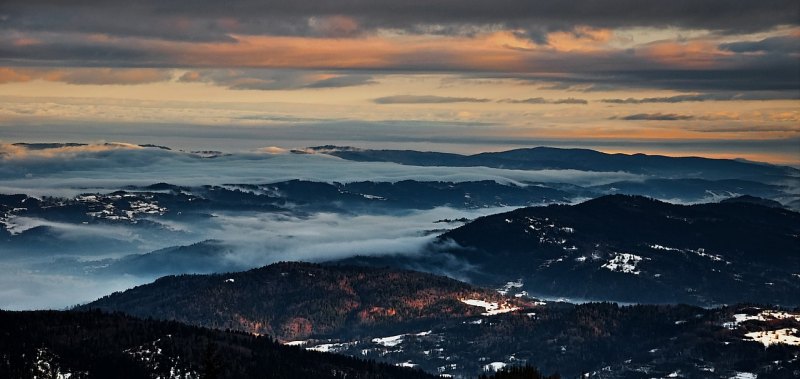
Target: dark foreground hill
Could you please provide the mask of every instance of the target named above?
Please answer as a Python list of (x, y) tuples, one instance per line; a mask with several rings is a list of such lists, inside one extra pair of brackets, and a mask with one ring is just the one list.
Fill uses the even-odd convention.
[(118, 314), (105, 314), (98, 312), (57, 312), (53, 311), (21, 312), (0, 312), (0, 378), (11, 379), (35, 378), (108, 379), (180, 378), (184, 379), (217, 378), (352, 378), (375, 379), (381, 378), (418, 379), (435, 377), (419, 371), (366, 361), (339, 355), (314, 352), (281, 345), (267, 337), (199, 328), (171, 322), (138, 319)]
[(777, 311), (757, 306), (740, 306), (709, 309), (678, 305), (646, 305), (624, 306), (607, 303), (591, 303), (576, 305), (560, 303), (550, 303), (506, 313), (445, 320), (425, 331), (411, 330), (404, 334), (388, 337), (384, 334), (370, 338), (305, 341), (304, 348), (323, 350), (417, 367), (433, 373), (446, 373), (457, 377), (468, 378), (478, 372), (516, 365), (530, 364), (547, 373), (559, 373), (566, 378), (634, 379), (639, 378), (796, 378), (800, 375), (800, 315), (798, 311)]

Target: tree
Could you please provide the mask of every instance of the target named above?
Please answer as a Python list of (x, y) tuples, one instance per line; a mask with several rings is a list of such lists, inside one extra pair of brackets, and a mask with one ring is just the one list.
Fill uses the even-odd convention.
[(207, 344), (202, 360), (203, 367), (201, 373), (201, 379), (217, 379), (221, 377), (222, 369), (222, 362), (218, 354), (218, 350), (216, 344), (212, 342)]

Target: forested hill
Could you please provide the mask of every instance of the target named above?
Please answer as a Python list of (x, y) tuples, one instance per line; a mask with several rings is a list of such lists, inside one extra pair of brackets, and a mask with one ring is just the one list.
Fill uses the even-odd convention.
[[(442, 235), (441, 240), (458, 247), (447, 252), (473, 267), (480, 267), (475, 281), (491, 284), (522, 278), (529, 293), (560, 297), (651, 303), (686, 303), (706, 306), (742, 302), (760, 302), (790, 306), (798, 306), (800, 287), (800, 213), (748, 201), (686, 205), (671, 204), (639, 196), (611, 195), (590, 200), (580, 204), (525, 208), (481, 218)], [(436, 266), (427, 269), (434, 272)]]
[(348, 266), (325, 266), (316, 264), (292, 262), (276, 264), (244, 272), (224, 274), (168, 276), (149, 284), (104, 297), (78, 309), (99, 309), (109, 311), (123, 311), (131, 315), (179, 321), (194, 325), (272, 335), (282, 340), (291, 340), (342, 333), (356, 335), (361, 330), (381, 326), (383, 330), (403, 330), (413, 325), (418, 326), (438, 319), (479, 315), (484, 309), (465, 304), (459, 299), (470, 298), (501, 302), (505, 300), (497, 292), (479, 288), (448, 278), (422, 273), (395, 269)]
[(53, 311), (19, 312), (0, 311), (0, 378), (9, 379), (36, 378), (109, 379), (179, 378), (184, 379), (229, 378), (233, 379), (262, 378), (332, 378), (365, 379), (391, 378), (402, 379), (426, 379), (435, 377), (419, 371), (332, 354), (307, 351), (299, 348), (281, 345), (267, 337), (193, 327), (174, 322), (136, 319), (129, 316), (96, 312), (59, 312)]

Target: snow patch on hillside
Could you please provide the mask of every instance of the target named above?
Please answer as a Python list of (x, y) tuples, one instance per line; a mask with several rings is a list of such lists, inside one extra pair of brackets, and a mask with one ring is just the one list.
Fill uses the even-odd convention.
[[(200, 379), (200, 375), (194, 371), (183, 367), (180, 357), (165, 356), (163, 353), (162, 342), (161, 338), (156, 340), (131, 349), (123, 350), (134, 359), (143, 363), (152, 373), (158, 373), (169, 372), (169, 376), (164, 376), (163, 379)], [(171, 334), (166, 336), (171, 339)], [(166, 364), (168, 370), (164, 369)], [(163, 378), (159, 375), (159, 379)]]
[(613, 272), (628, 273), (628, 274), (639, 275), (641, 271), (637, 269), (639, 264), (644, 260), (648, 260), (651, 258), (644, 258), (635, 254), (625, 253), (614, 253), (613, 258), (601, 266), (601, 267)]
[(359, 194), (363, 197), (370, 200), (382, 200), (380, 201), (388, 200), (384, 197), (374, 195), (366, 194)]
[(385, 347), (393, 347), (398, 345), (403, 342), (405, 337), (410, 336), (425, 336), (429, 335), (433, 332), (429, 330), (424, 332), (416, 333), (411, 334), (411, 333), (404, 334), (386, 337), (378, 338), (373, 338), (371, 341), (374, 343), (381, 345)]
[(670, 247), (665, 246), (657, 244), (654, 244), (650, 245), (650, 248), (657, 250), (672, 251), (678, 251), (678, 252), (682, 251), (681, 249)]
[(732, 329), (737, 327), (744, 322), (753, 320), (763, 322), (774, 319), (782, 320), (785, 319), (793, 319), (796, 321), (800, 322), (800, 313), (793, 313), (782, 311), (763, 310), (763, 311), (753, 315), (742, 313), (733, 314), (733, 321), (724, 323), (723, 326)]
[(117, 221), (125, 221), (136, 223), (138, 218), (145, 216), (163, 216), (169, 210), (161, 206), (154, 199), (152, 194), (122, 193), (115, 193), (106, 195), (100, 194), (87, 194), (76, 196), (74, 202), (88, 206), (89, 211), (85, 214), (93, 218)]
[(401, 334), (403, 335), (398, 335), (386, 337), (378, 338), (373, 338), (371, 342), (382, 345), (386, 347), (393, 347), (398, 345), (402, 343), (405, 336), (405, 334)]
[(497, 290), (497, 292), (504, 296), (508, 295), (508, 294), (512, 289), (517, 288), (521, 288), (523, 287), (523, 283), (522, 279), (518, 279), (515, 281), (511, 281), (507, 282), (504, 286)]
[(515, 307), (510, 305), (506, 303), (501, 304), (496, 302), (488, 302), (483, 300), (473, 299), (460, 299), (460, 301), (466, 304), (473, 306), (482, 307), (487, 311), (481, 314), (487, 316), (495, 315), (515, 311), (521, 308)]
[(766, 347), (776, 344), (783, 344), (795, 346), (800, 346), (800, 336), (798, 336), (798, 328), (782, 328), (782, 329), (752, 332), (745, 334), (746, 337), (762, 344)]
[(36, 361), (34, 364), (34, 372), (32, 378), (35, 379), (48, 379), (52, 378), (59, 379), (69, 379), (74, 376), (79, 377), (85, 376), (89, 373), (83, 372), (72, 373), (61, 368), (58, 363), (59, 357), (46, 348), (39, 348), (36, 352)]
[(666, 246), (658, 244), (651, 244), (647, 246), (651, 248), (651, 249), (664, 251), (675, 252), (686, 254), (693, 254), (703, 258), (709, 259), (716, 262), (721, 262), (727, 264), (731, 264), (731, 262), (725, 260), (723, 256), (718, 254), (713, 254), (706, 252), (705, 248), (691, 249), (682, 249), (671, 247)]
[(322, 344), (315, 346), (306, 348), (306, 350), (321, 352), (325, 352), (336, 353), (344, 351), (359, 343), (356, 341), (354, 342), (332, 343)]
[(507, 364), (503, 362), (493, 362), (483, 366), (483, 371), (488, 372), (496, 372), (501, 370), (507, 366)]

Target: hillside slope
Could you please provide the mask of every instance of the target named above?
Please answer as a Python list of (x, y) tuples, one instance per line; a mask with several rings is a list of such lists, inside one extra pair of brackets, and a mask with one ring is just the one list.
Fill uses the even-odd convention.
[(327, 266), (296, 262), (292, 263), (279, 263), (244, 272), (224, 274), (170, 276), (159, 279), (152, 283), (107, 296), (79, 308), (119, 311), (138, 316), (179, 321), (194, 325), (271, 335), (282, 340), (290, 340), (317, 336), (349, 334), (355, 336), (363, 330), (380, 326), (385, 329), (400, 329), (440, 319), (476, 315), (480, 313), (480, 309), (463, 303), (459, 299), (470, 298), (503, 301), (501, 296), (494, 291), (482, 289), (451, 279), (417, 272), (389, 269), (378, 269), (349, 266)]
[(0, 368), (0, 377), (10, 379), (37, 378), (110, 379), (179, 378), (184, 379), (217, 378), (245, 379), (250, 378), (352, 378), (373, 379), (384, 378), (411, 379), (435, 377), (418, 371), (336, 355), (308, 351), (278, 344), (270, 338), (187, 326), (180, 323), (139, 319), (119, 314), (105, 314), (98, 312), (58, 312), (54, 311), (16, 312), (0, 311)]
[(711, 203), (688, 206), (670, 204), (642, 197), (617, 195), (602, 197), (579, 204), (523, 208), (510, 212), (483, 217), (442, 235), (439, 241), (457, 245), (446, 252), (476, 268), (474, 278), (479, 283), (498, 283), (523, 278), (527, 292), (540, 295), (636, 302), (682, 302), (703, 305), (752, 301), (789, 305), (800, 304), (800, 213), (746, 202)]

